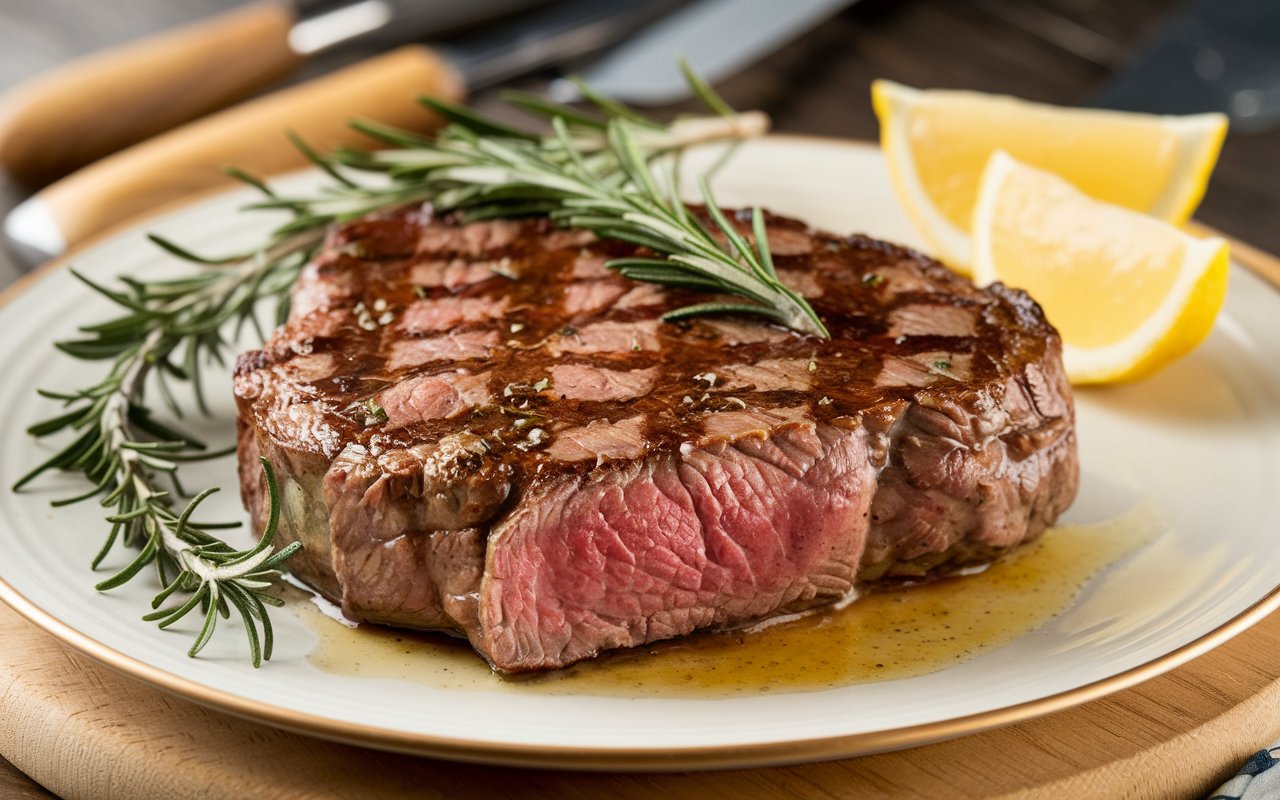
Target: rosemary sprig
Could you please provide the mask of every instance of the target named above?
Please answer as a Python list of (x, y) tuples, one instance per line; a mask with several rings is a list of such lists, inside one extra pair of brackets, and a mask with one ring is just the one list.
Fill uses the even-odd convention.
[[(205, 620), (189, 653), (194, 657), (210, 639), (219, 617), (238, 611), (246, 631), (254, 666), (271, 657), (272, 630), (265, 606), (281, 602), (264, 592), (278, 572), (274, 569), (300, 547), (297, 543), (273, 553), (272, 547), (277, 519), (278, 493), (270, 466), (264, 462), (272, 505), (271, 521), (257, 545), (244, 551), (235, 549), (209, 532), (234, 525), (195, 522), (193, 514), (213, 490), (202, 491), (176, 512), (175, 496), (183, 494), (176, 476), (180, 463), (223, 455), (230, 451), (209, 452), (203, 443), (155, 419), (144, 398), (150, 377), (172, 414), (181, 418), (182, 410), (169, 386), (170, 379), (190, 380), (200, 409), (206, 408), (200, 376), (202, 359), (221, 360), (228, 347), (226, 330), (253, 320), (258, 297), (284, 294), (304, 260), (303, 250), (284, 260), (257, 259), (227, 270), (209, 270), (187, 278), (152, 282), (124, 279), (123, 290), (107, 289), (78, 274), (81, 281), (123, 308), (120, 317), (82, 328), (85, 338), (56, 343), (60, 350), (82, 360), (112, 360), (107, 376), (91, 386), (69, 393), (40, 390), (43, 396), (63, 402), (66, 410), (27, 429), (38, 438), (69, 430), (74, 436), (65, 447), (21, 478), (13, 487), (15, 492), (51, 468), (81, 472), (93, 486), (82, 494), (52, 502), (61, 506), (99, 496), (108, 513), (109, 535), (91, 564), (96, 569), (117, 542), (140, 550), (127, 566), (95, 587), (102, 592), (122, 585), (153, 565), (162, 587), (145, 619), (166, 628), (200, 607)], [(160, 476), (167, 476), (172, 487), (163, 486)]]
[[(762, 315), (804, 334), (827, 337), (826, 328), (805, 300), (779, 280), (772, 262), (762, 214), (758, 208), (752, 211), (753, 244), (745, 238), (717, 206), (704, 177), (700, 185), (711, 227), (689, 210), (677, 194), (674, 167), (668, 170), (660, 184), (653, 171), (653, 140), (643, 127), (625, 118), (612, 118), (593, 141), (572, 130), (563, 116), (551, 117), (555, 136), (536, 142), (487, 138), (460, 124), (448, 126), (435, 142), (410, 150), (368, 154), (338, 153), (335, 162), (350, 167), (385, 170), (401, 181), (412, 178), (433, 185), (436, 206), (460, 210), (471, 219), (542, 213), (566, 226), (590, 230), (604, 238), (623, 240), (646, 247), (661, 257), (635, 257), (613, 260), (605, 264), (632, 279), (718, 295), (730, 295), (748, 302), (709, 301), (681, 308), (664, 316), (667, 321), (703, 314), (732, 313)], [(755, 120), (730, 118), (733, 125), (759, 125)], [(437, 157), (430, 167), (420, 166), (431, 156)], [(733, 135), (749, 135), (750, 130), (739, 129)]]
[[(360, 130), (400, 149), (373, 152), (346, 150), (316, 160), (337, 176), (342, 168), (386, 172), (397, 192), (412, 192), (443, 210), (460, 210), (469, 220), (545, 213), (564, 226), (588, 229), (602, 237), (627, 241), (651, 249), (657, 257), (636, 257), (612, 260), (606, 264), (632, 279), (740, 299), (734, 302), (719, 298), (679, 309), (664, 316), (667, 321), (703, 314), (730, 313), (761, 315), (801, 333), (827, 338), (828, 332), (807, 301), (780, 281), (773, 265), (761, 210), (752, 209), (752, 242), (721, 212), (704, 177), (699, 183), (710, 226), (680, 200), (675, 159), (654, 163), (702, 141), (739, 140), (764, 133), (768, 121), (760, 114), (737, 114), (686, 68), (691, 87), (721, 116), (680, 120), (664, 128), (582, 85), (579, 90), (607, 115), (602, 119), (530, 95), (508, 95), (512, 103), (549, 118), (554, 134), (540, 137), (479, 116), (473, 111), (434, 100), (423, 101), (451, 122), (432, 140), (366, 123), (355, 123)], [(302, 216), (314, 214), (324, 201), (272, 198), (261, 206), (287, 208)], [(361, 196), (371, 192), (346, 177), (336, 196)]]
[[(78, 278), (121, 308), (116, 318), (82, 328), (84, 337), (56, 344), (72, 358), (111, 361), (106, 377), (82, 390), (40, 393), (64, 404), (64, 411), (28, 429), (36, 437), (69, 432), (71, 442), (16, 483), (17, 490), (50, 469), (80, 472), (92, 485), (84, 494), (54, 502), (57, 506), (97, 497), (109, 510), (107, 539), (92, 563), (95, 569), (118, 542), (139, 551), (129, 565), (97, 586), (101, 591), (117, 587), (153, 565), (162, 587), (145, 618), (166, 627), (199, 608), (205, 618), (189, 654), (197, 654), (213, 634), (218, 616), (240, 613), (255, 666), (270, 657), (272, 637), (266, 606), (279, 603), (263, 591), (299, 544), (272, 551), (280, 500), (270, 465), (265, 462), (271, 518), (257, 546), (237, 551), (210, 532), (230, 525), (195, 522), (193, 514), (212, 491), (200, 492), (176, 510), (184, 493), (176, 478), (180, 463), (215, 456), (203, 444), (155, 418), (148, 390), (154, 388), (176, 418), (184, 413), (169, 384), (174, 380), (192, 383), (197, 406), (206, 413), (200, 369), (205, 360), (221, 361), (243, 325), (251, 322), (262, 333), (255, 311), (261, 301), (275, 299), (278, 321), (287, 316), (289, 287), (322, 242), (327, 226), (410, 203), (431, 202), (440, 210), (458, 210), (470, 218), (545, 214), (561, 223), (648, 247), (655, 255), (616, 260), (609, 264), (631, 278), (724, 296), (674, 311), (668, 318), (723, 312), (760, 315), (810, 335), (826, 336), (825, 328), (805, 300), (777, 280), (761, 213), (753, 210), (751, 242), (726, 217), (702, 182), (706, 219), (686, 208), (677, 195), (679, 153), (703, 142), (734, 142), (763, 133), (768, 121), (760, 114), (736, 114), (687, 70), (691, 85), (717, 115), (661, 125), (583, 85), (579, 88), (594, 110), (582, 111), (528, 95), (510, 94), (512, 104), (550, 121), (551, 135), (519, 129), (456, 106), (424, 98), (423, 102), (450, 121), (433, 139), (365, 122), (355, 127), (397, 148), (375, 153), (347, 150), (323, 156), (298, 141), (299, 148), (329, 175), (333, 182), (315, 197), (281, 197), (253, 177), (231, 169), (229, 174), (263, 191), (264, 199), (249, 208), (288, 210), (293, 217), (250, 252), (210, 260), (158, 236), (153, 241), (174, 255), (205, 267), (190, 277), (155, 282), (123, 277), (119, 289)], [(386, 173), (388, 181), (361, 184), (354, 176), (369, 171)]]

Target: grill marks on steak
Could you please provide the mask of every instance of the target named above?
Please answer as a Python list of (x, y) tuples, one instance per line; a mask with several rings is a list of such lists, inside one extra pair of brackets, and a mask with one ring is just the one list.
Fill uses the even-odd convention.
[(308, 546), (293, 569), (357, 618), (464, 634), (496, 668), (515, 671), (561, 666), (599, 652), (814, 607), (848, 596), (857, 584), (892, 576), (914, 577), (992, 559), (1050, 525), (1075, 495), (1076, 473), (1072, 411), (1055, 334), (1026, 295), (997, 286), (983, 292), (917, 254), (863, 237), (836, 238), (776, 216), (768, 220), (779, 275), (808, 297), (833, 334), (822, 342), (756, 321), (722, 318), (663, 325), (660, 313), (705, 297), (630, 282), (602, 268), (603, 261), (635, 249), (536, 221), (456, 224), (410, 210), (341, 227), (298, 281), (291, 320), (237, 365), (243, 493), (260, 525), (264, 502), (255, 456), (261, 450), (282, 475), (286, 505), (281, 537)]

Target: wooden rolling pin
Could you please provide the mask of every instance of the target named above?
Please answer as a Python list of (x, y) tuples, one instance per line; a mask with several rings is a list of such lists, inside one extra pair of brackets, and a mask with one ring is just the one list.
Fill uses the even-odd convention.
[(425, 47), (408, 46), (290, 89), (280, 91), (172, 130), (108, 157), (51, 185), (17, 207), (5, 221), (5, 232), (12, 245), (29, 261), (43, 260), (71, 248), (93, 234), (154, 207), (231, 181), (220, 170), (230, 164), (256, 175), (269, 175), (305, 166), (307, 162), (286, 137), (290, 130), (321, 151), (344, 145), (370, 147), (376, 143), (348, 128), (348, 120), (362, 118), (421, 132), (435, 128), (441, 121), (415, 101), (423, 94), (458, 102), (465, 94), (463, 81), (450, 65)]

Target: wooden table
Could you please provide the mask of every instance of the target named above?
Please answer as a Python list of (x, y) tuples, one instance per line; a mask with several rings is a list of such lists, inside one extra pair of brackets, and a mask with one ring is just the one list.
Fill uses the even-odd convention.
[[(472, 768), (343, 750), (252, 726), (252, 736), (294, 748), (290, 753), (365, 758), (485, 797), (524, 787), (583, 797), (609, 792), (629, 796), (657, 792), (676, 797), (704, 795), (889, 796), (906, 766), (922, 772), (918, 796), (981, 796), (982, 789), (1004, 794), (1036, 782), (1039, 796), (1061, 796), (1065, 782), (1085, 777), (1124, 777), (1162, 742), (1161, 758), (1177, 758), (1186, 777), (1185, 797), (1201, 792), (1231, 772), (1236, 760), (1280, 732), (1276, 705), (1246, 703), (1249, 697), (1270, 697), (1280, 665), (1257, 655), (1280, 653), (1280, 620), (1273, 618), (1232, 644), (1162, 678), (1098, 703), (1002, 731), (896, 755), (808, 767), (731, 773), (720, 777), (615, 778)], [(1179, 4), (1174, 0), (1047, 0), (1037, 3), (1014, 0), (864, 0), (842, 16), (723, 84), (721, 90), (735, 107), (764, 109), (780, 131), (874, 139), (876, 128), (867, 97), (870, 79), (885, 77), (920, 86), (958, 87), (1015, 94), (1030, 99), (1063, 104), (1085, 103)], [(237, 5), (237, 0), (120, 0), (88, 4), (70, 0), (0, 5), (0, 88), (83, 52)], [(1231, 133), (1199, 218), (1225, 232), (1271, 252), (1280, 252), (1280, 157), (1280, 130), (1250, 135)], [(68, 653), (5, 610), (0, 610), (0, 652), (20, 647), (69, 661), (91, 679), (137, 699), (157, 693)], [(50, 797), (0, 757), (0, 796)], [(1200, 743), (1229, 723), (1248, 733), (1235, 745), (1212, 755)], [(991, 747), (1024, 760), (1024, 770), (983, 776), (982, 772), (1008, 762), (973, 755)], [(23, 190), (0, 177), (0, 214), (21, 199)], [(186, 718), (207, 720), (211, 713), (156, 695)], [(12, 281), (22, 270), (0, 251), (0, 287)], [(1179, 796), (1177, 786), (1149, 784), (1147, 797)], [(1100, 793), (1119, 784), (1080, 784)], [(495, 102), (490, 94), (475, 99), (483, 107)], [(240, 729), (246, 722), (215, 721)]]

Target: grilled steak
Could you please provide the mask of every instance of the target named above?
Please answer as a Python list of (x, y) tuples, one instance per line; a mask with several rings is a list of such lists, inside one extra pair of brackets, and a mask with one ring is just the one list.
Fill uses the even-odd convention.
[(267, 499), (257, 457), (265, 454), (283, 480), (281, 540), (305, 543), (289, 567), (355, 619), (462, 634), (499, 671), (557, 668), (601, 652), (832, 604), (877, 581), (927, 576), (989, 561), (1041, 533), (1072, 502), (1078, 482), (1072, 407), (1060, 360), (1059, 338), (1026, 294), (997, 285), (982, 291), (919, 254), (861, 236), (836, 237), (781, 217), (769, 217), (770, 240), (781, 277), (810, 301), (833, 333), (829, 342), (805, 337), (754, 319), (704, 318), (671, 325), (658, 321), (663, 311), (706, 298), (629, 281), (603, 268), (605, 259), (636, 252), (634, 247), (552, 227), (544, 220), (461, 224), (412, 209), (339, 227), (296, 284), (290, 318), (261, 349), (242, 355), (236, 368), (242, 495), (260, 529)]

